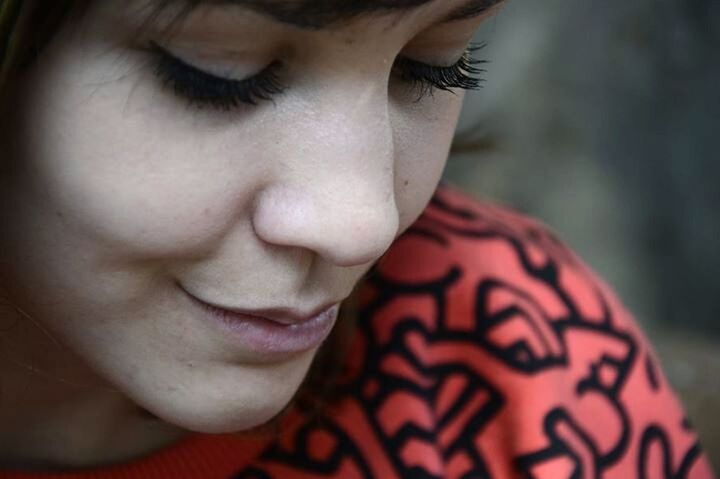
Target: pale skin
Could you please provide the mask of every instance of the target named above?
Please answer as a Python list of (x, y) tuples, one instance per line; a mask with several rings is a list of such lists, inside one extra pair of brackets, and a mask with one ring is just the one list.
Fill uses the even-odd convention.
[(420, 101), (393, 73), (393, 61), (401, 54), (432, 64), (451, 65), (462, 55), (475, 30), (492, 13), (449, 24), (440, 22), (460, 1), (439, 0), (408, 13), (359, 18), (336, 28), (309, 31), (285, 25), (259, 14), (228, 7), (204, 7), (192, 14), (166, 43), (173, 52), (209, 71), (243, 78), (280, 55), (289, 64), (290, 87), (273, 101), (229, 111), (194, 108), (158, 83), (141, 43), (161, 34), (151, 28), (140, 38), (132, 34), (142, 20), (123, 1), (98, 2), (78, 24), (68, 25), (22, 78), (6, 106), (3, 146), (9, 153), (0, 160), (0, 285), (4, 301), (0, 313), (0, 466), (59, 469), (123, 462), (174, 443), (189, 432), (226, 433), (248, 430), (274, 418), (290, 401), (307, 372), (316, 349), (277, 361), (254, 355), (199, 319), (178, 284), (219, 303), (251, 309), (284, 307), (302, 311), (345, 300), (364, 274), (423, 210), (440, 180), (461, 105), (462, 93), (439, 92)]

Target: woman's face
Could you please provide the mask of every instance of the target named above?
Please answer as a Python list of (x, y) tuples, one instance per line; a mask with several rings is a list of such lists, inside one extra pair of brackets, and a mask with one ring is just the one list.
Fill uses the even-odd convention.
[(409, 10), (391, 10), (312, 30), (283, 22), (266, 12), (222, 4), (197, 8), (166, 36), (161, 25), (149, 24), (138, 2), (99, 1), (79, 20), (66, 26), (25, 76), (13, 102), (12, 153), (3, 158), (0, 191), (2, 284), (9, 300), (34, 320), (4, 309), (0, 314), (14, 325), (3, 337), (20, 360), (74, 374), (87, 364), (97, 377), (167, 422), (195, 431), (220, 432), (244, 430), (269, 420), (287, 404), (305, 376), (325, 330), (308, 333), (294, 325), (277, 334), (236, 324), (232, 333), (202, 307), (199, 301), (293, 323), (343, 301), (366, 271), (423, 210), (441, 176), (463, 95), (437, 90), (431, 94), (408, 81), (420, 66), (409, 72), (399, 57), (443, 68), (460, 60), (476, 28), (490, 13), (444, 23), (466, 5), (466, 0), (437, 0)]

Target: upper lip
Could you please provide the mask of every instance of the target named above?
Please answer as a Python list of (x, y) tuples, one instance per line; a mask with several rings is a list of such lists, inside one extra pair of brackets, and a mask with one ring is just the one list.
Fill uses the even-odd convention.
[(226, 314), (234, 314), (240, 316), (267, 319), (285, 325), (297, 324), (309, 321), (338, 304), (337, 302), (330, 302), (311, 310), (303, 311), (297, 309), (282, 307), (277, 308), (247, 309), (220, 305), (216, 303), (202, 299), (181, 287), (190, 298), (204, 306), (220, 311)]

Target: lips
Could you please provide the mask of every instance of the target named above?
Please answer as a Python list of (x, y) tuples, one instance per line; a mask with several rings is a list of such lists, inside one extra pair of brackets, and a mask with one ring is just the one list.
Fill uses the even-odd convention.
[(339, 304), (326, 305), (307, 312), (286, 308), (275, 308), (248, 310), (217, 305), (199, 298), (181, 287), (186, 296), (190, 298), (200, 319), (206, 323), (211, 323), (220, 328), (223, 341), (231, 340), (241, 348), (269, 358), (279, 360), (293, 354), (318, 347), (327, 338), (337, 318)]
[(219, 314), (229, 319), (247, 319), (248, 317), (265, 320), (272, 321), (285, 326), (297, 325), (309, 322), (335, 305), (332, 304), (323, 306), (307, 314), (290, 309), (280, 308), (253, 310), (245, 310), (237, 308), (218, 306), (212, 303), (197, 299), (204, 307), (211, 309), (215, 314)]

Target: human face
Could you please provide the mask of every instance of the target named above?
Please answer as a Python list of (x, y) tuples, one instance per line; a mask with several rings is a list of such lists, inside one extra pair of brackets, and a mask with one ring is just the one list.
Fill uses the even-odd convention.
[[(284, 321), (296, 321), (342, 302), (369, 268), (422, 212), (441, 176), (463, 95), (440, 91), (419, 98), (393, 66), (399, 57), (440, 66), (453, 64), (462, 56), (473, 33), (485, 16), (447, 23), (441, 21), (464, 2), (442, 0), (402, 14), (391, 12), (320, 29), (304, 29), (279, 22), (261, 13), (218, 5), (197, 8), (168, 35), (151, 25), (137, 34), (143, 19), (135, 2), (99, 1), (79, 20), (65, 27), (26, 75), (11, 107), (20, 115), (13, 127), (13, 153), (4, 159), (0, 204), (2, 284), (11, 302), (31, 317), (12, 349), (19, 355), (42, 349), (50, 334), (66, 348), (43, 361), (91, 369), (99, 378), (166, 422), (191, 430), (216, 433), (244, 430), (269, 420), (287, 404), (305, 377), (320, 340), (286, 341), (287, 332), (263, 339), (243, 325), (232, 334), (208, 314), (198, 301), (267, 316), (274, 312)], [(179, 97), (190, 88), (168, 76), (189, 65), (219, 77), (240, 80), (251, 76), (280, 60), (283, 90), (271, 100), (225, 108)]]

